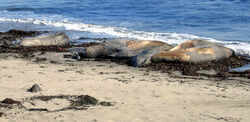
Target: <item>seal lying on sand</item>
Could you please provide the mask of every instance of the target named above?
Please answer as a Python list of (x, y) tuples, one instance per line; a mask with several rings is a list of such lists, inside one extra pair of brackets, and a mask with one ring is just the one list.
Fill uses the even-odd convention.
[(79, 57), (84, 58), (106, 57), (125, 58), (132, 58), (130, 63), (134, 66), (140, 66), (144, 64), (147, 64), (151, 62), (151, 58), (152, 56), (160, 51), (166, 51), (174, 47), (170, 45), (163, 42), (157, 41), (142, 40), (122, 39), (116, 39), (110, 41), (103, 44), (93, 46), (85, 48), (71, 48), (70, 51), (75, 55)]
[(24, 38), (20, 44), (22, 46), (27, 46), (25, 47), (30, 46), (58, 46), (67, 45), (71, 42), (70, 41), (67, 35), (63, 32), (56, 32), (58, 33), (46, 34), (40, 36), (29, 38)]
[(208, 41), (202, 40), (191, 40), (193, 41), (189, 41), (182, 43), (168, 51), (164, 51), (152, 56), (152, 62), (172, 61), (191, 62), (195, 63), (209, 61), (222, 59), (230, 57), (233, 53), (234, 52), (230, 49), (222, 46), (217, 45), (214, 43)]
[(147, 64), (151, 63), (151, 57), (156, 54), (162, 51), (167, 51), (173, 48), (174, 47), (168, 44), (164, 44), (166, 45), (156, 46), (154, 46), (146, 48), (140, 53), (139, 53), (131, 58), (130, 63), (133, 66), (137, 67)]
[(158, 41), (139, 40), (127, 39), (116, 39), (105, 43), (106, 44), (102, 44), (88, 47), (84, 48), (74, 48), (68, 49), (72, 52), (77, 53), (83, 58), (88, 58), (103, 57), (112, 56), (110, 57), (124, 58), (131, 57), (137, 55), (137, 54), (142, 52), (144, 48), (150, 47), (157, 46), (165, 45), (166, 43)]

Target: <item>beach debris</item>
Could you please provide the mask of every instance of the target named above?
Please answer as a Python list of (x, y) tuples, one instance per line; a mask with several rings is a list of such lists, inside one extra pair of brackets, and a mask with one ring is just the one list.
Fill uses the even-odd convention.
[(235, 68), (231, 68), (230, 71), (230, 72), (241, 73), (250, 73), (250, 64), (245, 64), (244, 66)]
[(164, 51), (160, 52), (152, 57), (152, 61), (155, 62), (171, 61), (190, 62), (195, 63), (211, 61), (215, 60), (224, 59), (229, 57), (233, 54), (233, 50), (216, 44), (205, 40), (190, 40), (192, 41), (187, 41), (183, 43), (182, 43), (168, 51)]
[(58, 46), (69, 45), (70, 41), (70, 40), (66, 34), (67, 33), (61, 32), (57, 32), (55, 33), (48, 33), (37, 36), (36, 37), (32, 37), (24, 38), (20, 44), (22, 46), (28, 47), (33, 46)]
[(2, 101), (0, 102), (6, 104), (12, 104), (10, 105), (16, 104), (17, 105), (21, 105), (21, 102), (19, 101), (14, 100), (11, 98), (6, 98)]
[(43, 62), (48, 60), (49, 59), (45, 58), (36, 57), (35, 60), (35, 62)]
[[(7, 112), (8, 110), (15, 109), (19, 109), (32, 112), (36, 111), (43, 112), (57, 112), (61, 111), (74, 110), (74, 111), (78, 110), (86, 110), (90, 107), (99, 105), (100, 106), (112, 106), (114, 105), (112, 102), (100, 101), (93, 97), (88, 95), (54, 95), (48, 96), (40, 95), (38, 96), (34, 96), (26, 98), (24, 98), (20, 101), (13, 100), (12, 98), (6, 98), (2, 101), (0, 101), (0, 117), (1, 117), (6, 114), (2, 112)], [(45, 105), (39, 106), (42, 105), (38, 103), (43, 103), (45, 102), (47, 106), (43, 106)], [(64, 102), (59, 102), (59, 101), (63, 101)]]
[[(159, 71), (172, 74), (173, 71), (179, 71), (182, 75), (197, 76), (201, 76), (212, 77), (221, 78), (223, 79), (229, 77), (239, 77), (237, 76), (244, 77), (249, 77), (250, 75), (239, 75), (229, 74), (230, 68), (234, 68), (243, 66), (244, 64), (248, 63), (244, 57), (235, 55), (232, 55), (231, 57), (223, 59), (211, 61), (197, 63), (187, 62), (169, 61), (171, 62), (153, 62), (149, 64), (143, 66), (143, 67), (148, 69), (151, 70)], [(213, 70), (215, 71), (214, 74), (208, 74), (203, 72), (199, 72), (203, 70), (204, 71), (205, 70), (210, 71), (208, 70)]]
[(35, 84), (27, 91), (32, 92), (40, 92), (42, 89), (38, 86), (40, 85)]
[(229, 72), (231, 76), (234, 75), (234, 76), (247, 77), (249, 80), (250, 76), (250, 64), (246, 64), (240, 67), (232, 68), (229, 70)]
[(8, 45), (13, 44), (13, 41), (16, 41), (21, 39), (25, 37), (33, 37), (39, 35), (37, 34), (46, 33), (44, 32), (35, 31), (31, 31), (15, 30), (10, 30), (6, 32), (0, 32), (0, 45), (6, 45), (6, 44)]
[(113, 106), (113, 104), (109, 102), (100, 102), (99, 104), (103, 106)]
[(2, 101), (0, 101), (0, 111), (1, 109), (0, 113), (0, 117), (2, 117), (2, 116), (6, 114), (2, 112), (5, 112), (11, 109), (22, 109), (23, 107), (21, 101), (14, 100), (11, 98), (6, 98)]
[(77, 106), (92, 105), (97, 105), (98, 101), (98, 100), (93, 97), (92, 97), (88, 95), (79, 95), (81, 96), (77, 96), (76, 99), (71, 101), (71, 105), (73, 106)]
[(28, 111), (50, 111), (48, 109), (44, 108), (32, 108), (28, 109)]
[(87, 107), (99, 105), (104, 106), (112, 106), (114, 105), (110, 102), (101, 101), (101, 102), (95, 98), (91, 96), (87, 95), (60, 95), (46, 96), (40, 95), (42, 96), (35, 96), (27, 98), (22, 101), (24, 103), (42, 102), (46, 102), (48, 104), (53, 104), (51, 105), (52, 107), (54, 103), (53, 100), (65, 100), (69, 102), (69, 104), (65, 106), (66, 105), (60, 105), (62, 106), (56, 109), (53, 109), (49, 107), (45, 108), (40, 108), (40, 106), (32, 106), (32, 108), (29, 107), (31, 106), (23, 106), (29, 111), (45, 111), (54, 112), (70, 110), (86, 110), (89, 108)]
[(211, 75), (216, 75), (217, 73), (217, 71), (213, 69), (209, 69), (211, 70), (200, 70), (196, 72), (199, 74), (206, 75), (213, 76)]

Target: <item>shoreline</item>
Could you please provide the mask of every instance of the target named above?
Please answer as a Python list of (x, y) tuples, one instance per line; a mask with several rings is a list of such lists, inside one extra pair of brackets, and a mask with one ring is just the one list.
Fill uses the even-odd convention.
[[(250, 60), (246, 57), (241, 55), (237, 55), (233, 54), (232, 56), (226, 59), (197, 63), (173, 62), (169, 62), (153, 63), (146, 65), (141, 66), (148, 69), (148, 70), (152, 70), (170, 73), (177, 71), (184, 75), (193, 76), (198, 76), (215, 77), (219, 78), (224, 79), (228, 77), (241, 77), (250, 78), (250, 71), (248, 70), (245, 72), (231, 72), (230, 69), (244, 66), (246, 64), (250, 64)], [(94, 45), (98, 45), (104, 43), (110, 39), (107, 38), (93, 38), (93, 40), (99, 41), (97, 42), (77, 44), (72, 43), (68, 45), (62, 46), (52, 46), (22, 47), (15, 43), (15, 41), (27, 37), (33, 37), (45, 33), (49, 33), (46, 31), (27, 31), (15, 30), (11, 30), (4, 33), (0, 33), (0, 53), (16, 53), (28, 57), (32, 57), (34, 52), (44, 52), (42, 53), (49, 52), (69, 52), (68, 49), (74, 47), (88, 47)], [(131, 67), (129, 59), (124, 59), (105, 57), (98, 57), (100, 58), (84, 59), (83, 60), (110, 61), (120, 64), (125, 64)], [(73, 58), (73, 56), (69, 54), (70, 55), (64, 55), (65, 58)], [(210, 72), (210, 70), (214, 70), (212, 74), (205, 72)], [(91, 39), (89, 38), (81, 38), (84, 39)]]

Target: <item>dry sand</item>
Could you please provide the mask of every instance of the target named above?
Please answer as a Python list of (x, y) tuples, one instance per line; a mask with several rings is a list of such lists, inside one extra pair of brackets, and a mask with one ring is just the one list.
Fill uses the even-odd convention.
[[(239, 121), (246, 122), (250, 122), (250, 86), (249, 79), (237, 78), (231, 78), (224, 80), (202, 77), (182, 76), (177, 72), (171, 75), (154, 71), (148, 71), (142, 68), (135, 68), (117, 64), (110, 62), (84, 61), (78, 61), (62, 58), (63, 53), (48, 53), (41, 55), (37, 54), (40, 58), (45, 57), (50, 59), (46, 61), (36, 62), (35, 58), (29, 59), (17, 58), (18, 56), (4, 56), (9, 54), (0, 54), (0, 101), (6, 98), (10, 98), (21, 101), (26, 98), (38, 95), (90, 95), (101, 101), (105, 101), (112, 102), (114, 106), (91, 106), (86, 110), (77, 110), (79, 111), (69, 110), (56, 112), (32, 111), (28, 111), (23, 109), (15, 108), (7, 110), (0, 107), (0, 112), (5, 113), (0, 117), (0, 121), (14, 121), (18, 122), (23, 121), (80, 121), (106, 122), (108, 121), (121, 122), (140, 121), (144, 122), (149, 121), (157, 121), (161, 122), (172, 121), (182, 122), (187, 121), (219, 121), (234, 122)], [(69, 105), (69, 101), (62, 99), (54, 99), (47, 101), (34, 101), (33, 105), (28, 103), (22, 103), (25, 107), (42, 108), (46, 108), (50, 110), (56, 110)], [(43, 91), (36, 93), (26, 92), (35, 83), (41, 87)]]

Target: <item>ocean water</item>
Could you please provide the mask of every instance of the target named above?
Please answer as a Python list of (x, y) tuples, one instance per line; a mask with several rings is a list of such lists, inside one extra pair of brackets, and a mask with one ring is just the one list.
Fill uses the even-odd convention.
[(80, 40), (81, 37), (98, 38), (132, 38), (154, 40), (164, 41), (170, 44), (176, 45), (187, 40), (200, 38), (209, 40), (233, 49), (238, 53), (243, 54), (250, 55), (250, 0), (163, 0), (0, 0), (0, 31), (6, 31), (10, 29), (35, 30), (64, 31), (68, 34), (72, 41), (87, 41), (85, 40)]

